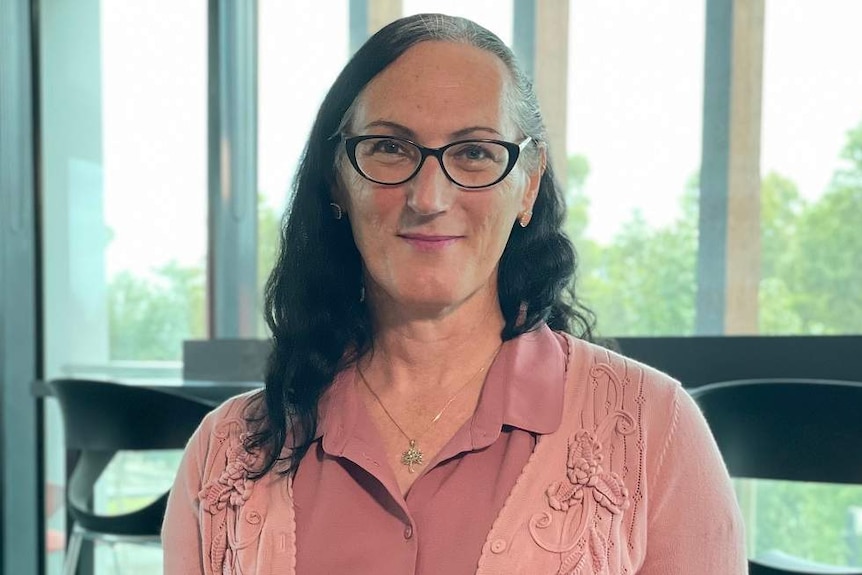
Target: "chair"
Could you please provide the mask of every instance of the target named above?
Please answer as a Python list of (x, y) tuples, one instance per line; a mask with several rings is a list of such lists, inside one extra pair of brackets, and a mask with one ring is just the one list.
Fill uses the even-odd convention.
[[(689, 390), (706, 418), (732, 477), (848, 484), (862, 484), (862, 383), (830, 380), (796, 379), (758, 379), (732, 381), (710, 384)], [(772, 551), (749, 561), (750, 575), (808, 574), (812, 575), (825, 573), (859, 575), (862, 571), (812, 563), (781, 552)]]
[(59, 402), (64, 422), (66, 449), (80, 452), (66, 486), (66, 499), (73, 526), (64, 567), (64, 575), (75, 575), (83, 539), (100, 540), (111, 544), (119, 542), (160, 544), (159, 533), (167, 502), (168, 492), (140, 509), (119, 515), (102, 515), (94, 512), (90, 504), (95, 483), (118, 451), (182, 449), (203, 418), (212, 409), (211, 405), (171, 393), (131, 385), (79, 379), (59, 379), (48, 382), (48, 387)]

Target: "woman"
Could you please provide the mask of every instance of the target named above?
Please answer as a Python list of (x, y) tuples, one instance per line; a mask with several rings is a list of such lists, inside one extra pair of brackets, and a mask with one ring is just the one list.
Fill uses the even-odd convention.
[(267, 317), (275, 339), (264, 392), (235, 398), (208, 416), (189, 444), (170, 499), (163, 532), (166, 573), (376, 573), (548, 573), (729, 574), (746, 572), (739, 516), (728, 478), (704, 420), (678, 384), (660, 373), (590, 344), (591, 316), (567, 293), (575, 270), (575, 254), (561, 230), (564, 208), (548, 160), (545, 133), (534, 93), (502, 41), (473, 22), (439, 15), (422, 15), (398, 20), (377, 33), (358, 51), (330, 89), (311, 132), (283, 232), (280, 255), (267, 287)]

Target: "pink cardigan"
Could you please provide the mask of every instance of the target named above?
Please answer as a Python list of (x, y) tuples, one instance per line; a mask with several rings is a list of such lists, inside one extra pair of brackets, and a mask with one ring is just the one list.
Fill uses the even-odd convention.
[[(701, 413), (678, 383), (658, 371), (567, 335), (569, 353), (563, 422), (556, 432), (540, 436), (536, 448), (488, 534), (476, 574), (733, 575), (747, 573), (740, 514), (726, 470)], [(230, 400), (207, 417), (189, 443), (171, 495), (162, 534), (166, 575), (207, 575), (294, 574), (296, 553), (291, 481), (273, 473), (253, 483), (246, 474), (256, 459), (242, 449), (247, 394)]]

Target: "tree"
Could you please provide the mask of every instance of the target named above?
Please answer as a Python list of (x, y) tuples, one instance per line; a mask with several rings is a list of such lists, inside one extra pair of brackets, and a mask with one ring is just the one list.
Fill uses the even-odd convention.
[(800, 333), (803, 328), (801, 319), (795, 311), (793, 301), (794, 297), (785, 277), (785, 271), (792, 268), (795, 258), (799, 221), (803, 212), (807, 209), (807, 204), (801, 196), (795, 183), (778, 173), (772, 172), (763, 178), (761, 185), (761, 277), (758, 296), (759, 330), (761, 334), (777, 334)]
[(862, 123), (848, 134), (848, 140), (841, 157), (847, 164), (836, 172), (825, 194), (802, 215), (797, 234), (794, 259), (784, 270), (788, 285), (797, 296), (794, 301), (795, 310), (803, 320), (804, 329), (810, 333), (859, 333), (862, 322), (862, 233), (862, 138)]
[(182, 359), (182, 340), (206, 337), (206, 326), (205, 275), (203, 266), (183, 266), (173, 261), (156, 270), (153, 278), (143, 278), (126, 271), (121, 272), (114, 277), (108, 287), (110, 339), (110, 356), (112, 360), (160, 361)]
[(588, 305), (596, 312), (602, 334), (610, 336), (641, 335), (679, 335), (693, 332), (694, 324), (696, 279), (698, 186), (696, 178), (692, 177), (680, 202), (680, 216), (669, 225), (655, 229), (650, 228), (640, 212), (636, 211), (608, 246), (603, 246), (594, 242), (580, 240), (583, 276), (580, 280), (580, 293)]
[(566, 187), (567, 215), (566, 230), (571, 240), (577, 244), (583, 235), (588, 223), (589, 200), (584, 193), (584, 187), (590, 171), (589, 163), (586, 157), (582, 155), (573, 155), (568, 157)]

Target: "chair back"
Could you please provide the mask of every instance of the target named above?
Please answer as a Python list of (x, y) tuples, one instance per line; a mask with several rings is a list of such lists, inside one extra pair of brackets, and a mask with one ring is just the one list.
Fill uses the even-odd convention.
[(109, 382), (78, 379), (58, 379), (46, 383), (58, 401), (63, 417), (67, 449), (81, 451), (67, 485), (68, 510), (78, 525), (92, 532), (122, 535), (158, 535), (167, 499), (167, 493), (142, 509), (120, 515), (98, 515), (91, 510), (90, 502), (96, 481), (118, 451), (183, 449), (204, 416), (213, 408), (209, 404), (174, 394), (142, 387)]
[[(862, 458), (859, 453), (862, 442), (862, 383), (846, 381), (786, 378), (782, 379), (748, 379), (709, 384), (689, 390), (708, 422), (731, 476), (746, 478), (862, 485)], [(829, 566), (810, 562), (782, 552), (770, 551), (748, 562), (750, 575), (831, 574), (861, 575), (858, 568)]]
[(689, 391), (704, 413), (731, 475), (736, 477), (815, 482), (862, 484), (862, 459), (859, 455), (862, 437), (862, 383), (842, 381), (805, 379), (790, 379), (772, 380), (757, 379), (731, 381), (706, 385)]

